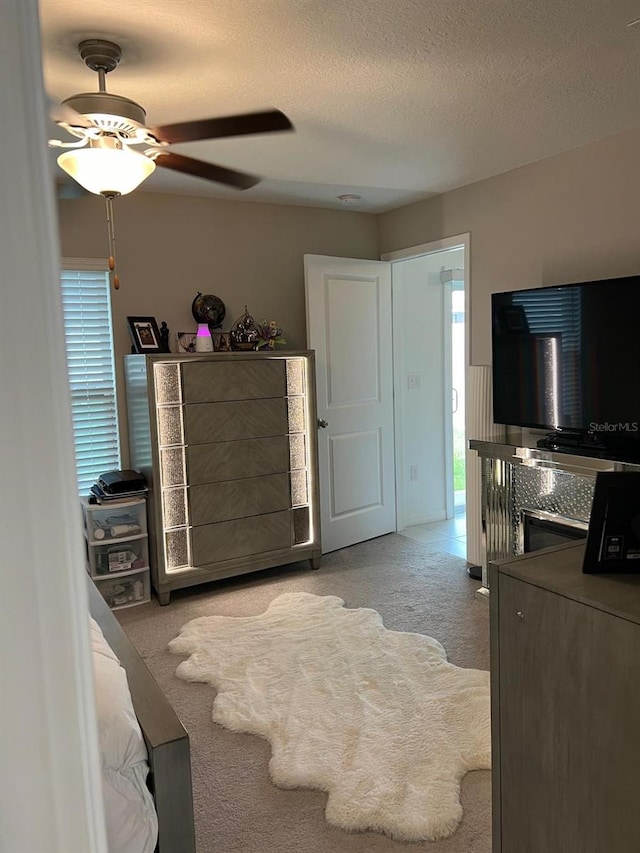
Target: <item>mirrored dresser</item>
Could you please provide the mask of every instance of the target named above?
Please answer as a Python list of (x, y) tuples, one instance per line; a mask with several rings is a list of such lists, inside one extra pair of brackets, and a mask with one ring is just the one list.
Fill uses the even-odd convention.
[(319, 531), (314, 356), (312, 350), (191, 354), (125, 355), (125, 369), (131, 467), (144, 473), (149, 485), (149, 523), (151, 580), (161, 604), (168, 604), (171, 590), (308, 559), (314, 569), (319, 566), (321, 551)]

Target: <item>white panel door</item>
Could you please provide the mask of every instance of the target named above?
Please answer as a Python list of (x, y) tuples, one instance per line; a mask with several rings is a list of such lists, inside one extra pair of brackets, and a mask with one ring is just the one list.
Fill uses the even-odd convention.
[(326, 553), (396, 530), (392, 346), (391, 265), (387, 262), (305, 255), (305, 280), (308, 346), (316, 352), (317, 406), (319, 422), (326, 421), (327, 427), (318, 429), (319, 479), (322, 550)]

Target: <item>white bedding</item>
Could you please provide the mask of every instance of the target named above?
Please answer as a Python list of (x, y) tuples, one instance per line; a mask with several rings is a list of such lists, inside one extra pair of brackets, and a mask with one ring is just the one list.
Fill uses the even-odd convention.
[(98, 624), (90, 617), (91, 642), (102, 771), (102, 784), (109, 853), (153, 853), (157, 840), (158, 823), (153, 800), (145, 781), (148, 773), (147, 750), (132, 704), (125, 671), (105, 639)]

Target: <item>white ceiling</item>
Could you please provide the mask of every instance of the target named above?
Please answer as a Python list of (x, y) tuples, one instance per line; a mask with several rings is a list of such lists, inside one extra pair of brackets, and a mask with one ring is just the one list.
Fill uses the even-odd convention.
[(45, 86), (55, 99), (97, 89), (97, 76), (88, 70), (76, 52), (81, 38), (105, 37), (122, 45), (124, 59), (107, 80), (107, 89), (143, 104), (150, 125), (278, 107), (290, 117), (297, 132), (188, 143), (171, 149), (186, 155), (265, 176), (257, 187), (241, 192), (159, 168), (144, 186), (147, 190), (339, 208), (338, 194), (355, 193), (363, 198), (356, 209), (378, 213), (640, 126), (640, 26), (626, 26), (640, 15), (639, 0), (282, 0), (40, 0)]

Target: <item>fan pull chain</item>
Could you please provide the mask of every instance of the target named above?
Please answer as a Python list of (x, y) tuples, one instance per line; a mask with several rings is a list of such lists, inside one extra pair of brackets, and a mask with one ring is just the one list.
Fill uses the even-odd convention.
[(108, 232), (109, 250), (109, 257), (108, 262), (110, 278), (113, 284), (114, 289), (118, 290), (120, 286), (120, 282), (116, 267), (116, 253), (115, 236), (113, 212), (113, 205), (112, 207), (113, 196), (109, 195), (105, 195)]

